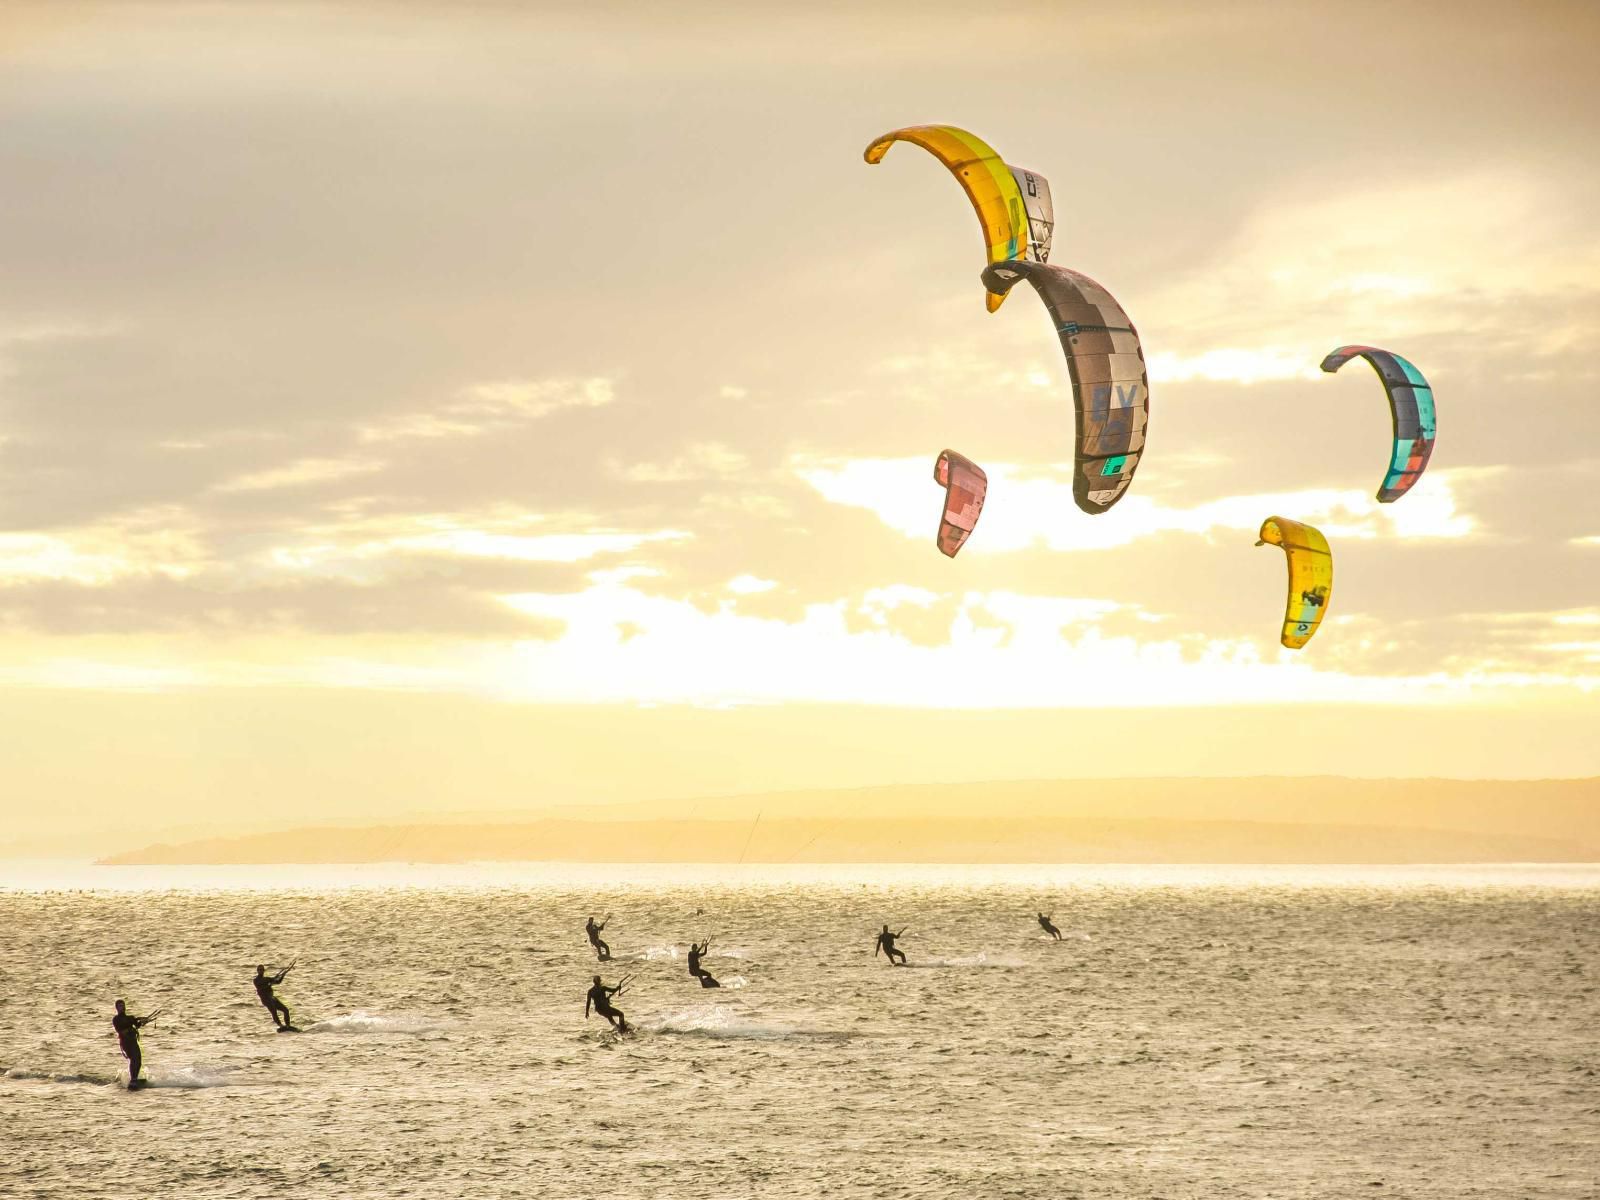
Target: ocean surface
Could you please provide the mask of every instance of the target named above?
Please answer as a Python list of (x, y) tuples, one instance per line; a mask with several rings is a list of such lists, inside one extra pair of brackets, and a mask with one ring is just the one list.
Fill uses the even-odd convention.
[[(1104, 1198), (1597, 1197), (1600, 1187), (1600, 867), (628, 867), (98, 868), (0, 862), (0, 1197), (971, 1197)], [(611, 914), (606, 982), (632, 976), (618, 1002), (638, 1032), (623, 1039), (583, 1009), (596, 962), (581, 929), (589, 914)], [(118, 996), (136, 1013), (164, 1010), (143, 1038), (149, 1088), (131, 1093), (109, 1021)], [(303, 1033), (278, 1035), (250, 985), (255, 965), (297, 960), (281, 992)], [(704, 991), (686, 974), (685, 949), (691, 937), (713, 939), (706, 965), (725, 987)], [(905, 929), (906, 970), (871, 953), (881, 923)], [(1034, 918), (1051, 912), (1065, 939), (1047, 940)]]

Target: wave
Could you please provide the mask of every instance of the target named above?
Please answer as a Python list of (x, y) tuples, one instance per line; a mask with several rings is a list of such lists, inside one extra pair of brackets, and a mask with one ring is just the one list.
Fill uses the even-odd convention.
[(631, 956), (628, 961), (643, 961), (676, 960), (679, 956), (675, 945), (662, 945), (647, 948), (644, 952)]
[[(142, 1089), (164, 1088), (169, 1089), (194, 1089), (230, 1086), (229, 1075), (238, 1068), (232, 1066), (212, 1065), (196, 1065), (155, 1072), (145, 1072), (142, 1079)], [(126, 1076), (81, 1072), (56, 1072), (18, 1068), (0, 1069), (0, 1078), (24, 1081), (126, 1088)]]
[(902, 965), (908, 968), (934, 969), (951, 968), (992, 968), (1013, 969), (1027, 967), (1029, 964), (1017, 958), (1005, 956), (991, 956), (981, 951), (976, 955), (943, 959), (912, 960)]
[(358, 1010), (349, 1014), (317, 1021), (302, 1028), (303, 1033), (377, 1034), (390, 1033), (414, 1035), (438, 1031), (447, 1027), (443, 1022), (428, 1018), (402, 1015), (386, 1016), (371, 1014), (363, 1010)]
[[(637, 962), (669, 960), (675, 961), (682, 957), (677, 946), (672, 943), (648, 947), (640, 953), (629, 955), (613, 955), (613, 961), (633, 961)], [(750, 957), (747, 951), (742, 948), (714, 948), (704, 956), (707, 960), (716, 958), (746, 960)]]
[(233, 1066), (215, 1065), (196, 1065), (176, 1069), (172, 1071), (145, 1072), (145, 1086), (150, 1088), (194, 1089), (231, 1086), (228, 1077), (237, 1068)]
[(105, 1076), (87, 1073), (61, 1073), (12, 1067), (0, 1070), (0, 1078), (32, 1082), (45, 1082), (67, 1084), (85, 1084), (104, 1087), (121, 1085), (126, 1081), (120, 1076)]
[(760, 1021), (741, 1015), (730, 1006), (706, 1004), (693, 1006), (638, 1021), (636, 1025), (642, 1031), (656, 1034), (704, 1037), (718, 1039), (793, 1040), (815, 1040), (844, 1041), (848, 1035), (829, 1031), (808, 1029), (785, 1023)]
[[(721, 989), (739, 989), (748, 986), (749, 980), (742, 975), (714, 976)], [(693, 977), (689, 977), (694, 983)]]

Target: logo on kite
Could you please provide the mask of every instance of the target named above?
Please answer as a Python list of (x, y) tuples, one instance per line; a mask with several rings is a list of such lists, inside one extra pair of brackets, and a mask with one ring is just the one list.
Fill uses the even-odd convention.
[(934, 467), (933, 480), (946, 489), (942, 515), (937, 536), (937, 546), (943, 554), (953, 558), (974, 530), (985, 500), (987, 485), (986, 474), (981, 467), (957, 452), (947, 449), (939, 454)]

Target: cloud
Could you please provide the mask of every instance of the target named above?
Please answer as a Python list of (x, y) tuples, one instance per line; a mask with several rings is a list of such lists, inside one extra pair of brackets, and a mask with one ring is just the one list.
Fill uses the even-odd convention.
[(208, 558), (195, 529), (180, 510), (161, 508), (131, 512), (115, 520), (61, 531), (0, 533), (0, 589), (17, 589), (39, 581), (65, 582), (92, 588), (103, 588), (119, 580), (155, 577), (174, 581), (191, 577), (203, 568)]
[(674, 483), (734, 478), (749, 468), (749, 457), (728, 445), (717, 441), (693, 442), (681, 453), (665, 463), (640, 462), (624, 467), (613, 463), (611, 470), (620, 478), (634, 483)]
[(1215, 382), (1257, 383), (1266, 380), (1314, 380), (1319, 374), (1316, 364), (1308, 362), (1304, 352), (1273, 347), (1254, 349), (1210, 349), (1186, 356), (1170, 351), (1158, 351), (1147, 356), (1147, 369), (1151, 383), (1179, 383), (1200, 379)]
[(740, 595), (753, 595), (772, 590), (778, 586), (776, 581), (760, 578), (747, 574), (742, 574), (728, 581), (727, 586), (728, 590)]
[[(264, 491), (318, 484), (370, 473), (382, 469), (382, 463), (368, 460), (319, 458), (305, 458), (283, 466), (245, 474), (215, 485), (215, 490), (222, 493)], [(188, 448), (180, 443), (174, 448)]]
[[(1356, 339), (1402, 349), (1407, 340), (1440, 332), (1519, 339), (1526, 352), (1548, 353), (1570, 341), (1572, 318), (1552, 326), (1543, 310), (1543, 298), (1561, 294), (1586, 329), (1593, 317), (1573, 308), (1572, 298), (1600, 293), (1600, 235), (1586, 215), (1586, 204), (1534, 168), (1495, 167), (1430, 178), (1368, 179), (1358, 175), (1332, 190), (1319, 180), (1317, 194), (1307, 193), (1308, 181), (1282, 189), (1264, 202), (1206, 263), (1141, 298), (1140, 319), (1159, 328), (1163, 345), (1180, 347), (1155, 362), (1174, 379), (1183, 378), (1183, 366), (1204, 377), (1230, 379), (1291, 378), (1294, 363), (1313, 369), (1327, 349)], [(1234, 340), (1250, 331), (1269, 331), (1270, 341), (1242, 344)]]
[[(1319, 526), (1329, 538), (1369, 539), (1383, 537), (1462, 539), (1474, 534), (1475, 520), (1459, 510), (1454, 490), (1460, 480), (1483, 477), (1484, 473), (1435, 471), (1424, 478), (1399, 505), (1381, 505), (1368, 493), (1327, 489), (1235, 496), (1181, 508), (1135, 494), (1128, 495), (1108, 514), (1088, 519), (1074, 504), (1066, 466), (1052, 479), (1009, 463), (987, 464), (991, 491), (977, 531), (962, 553), (1007, 553), (1041, 546), (1054, 551), (1104, 550), (1173, 531), (1204, 537), (1221, 532), (1254, 533), (1267, 515), (1285, 515)], [(831, 502), (869, 509), (885, 524), (908, 537), (926, 539), (937, 520), (938, 494), (926, 481), (927, 464), (919, 460), (859, 459), (831, 464), (797, 461), (795, 474)]]
[(593, 528), (533, 533), (546, 519), (534, 514), (484, 513), (419, 515), (402, 520), (394, 517), (322, 527), (302, 540), (276, 544), (259, 557), (279, 569), (312, 574), (372, 576), (375, 570), (381, 575), (385, 562), (416, 556), (447, 558), (483, 558), (532, 563), (575, 563), (605, 555), (629, 553), (651, 543), (672, 542), (692, 535), (672, 529), (637, 532)]
[(536, 421), (562, 409), (603, 407), (615, 401), (614, 381), (603, 376), (585, 379), (509, 380), (475, 384), (462, 389), (453, 400), (433, 410), (405, 414), (363, 426), (358, 433), (363, 442), (384, 442), (405, 439), (477, 437), (526, 422)]
[[(850, 602), (810, 606), (798, 622), (745, 616), (726, 605), (708, 613), (691, 604), (606, 585), (573, 596), (525, 595), (507, 598), (518, 610), (562, 622), (566, 632), (556, 640), (518, 649), (499, 683), (505, 694), (531, 700), (684, 702), (705, 704), (798, 702), (855, 703), (934, 708), (1136, 707), (1154, 702), (1179, 706), (1268, 703), (1448, 703), (1498, 688), (1600, 687), (1600, 675), (1506, 668), (1489, 661), (1426, 674), (1376, 675), (1325, 666), (1314, 652), (1263, 651), (1260, 641), (1163, 632), (1161, 621), (1146, 622), (1139, 633), (1110, 631), (1123, 606), (1105, 601), (972, 592), (961, 598), (938, 639), (925, 639), (894, 628), (894, 613), (926, 611), (943, 601), (935, 593), (890, 588)], [(1342, 636), (1332, 617), (1319, 634), (1326, 643)], [(708, 658), (699, 647), (720, 647)]]
[[(950, 709), (1165, 707), (1295, 704), (1421, 705), (1502, 702), (1516, 694), (1600, 691), (1600, 610), (1488, 615), (1385, 631), (1359, 615), (1332, 613), (1310, 648), (1298, 653), (1280, 650), (1268, 637), (1213, 636), (1111, 600), (973, 591), (954, 597), (918, 588), (891, 587), (807, 608), (797, 621), (741, 613), (730, 601), (710, 608), (638, 590), (639, 570), (592, 571), (588, 586), (574, 592), (505, 594), (500, 602), (519, 622), (491, 641), (397, 637), (373, 625), (356, 637), (300, 636), (288, 653), (280, 639), (242, 629), (111, 644), (80, 636), (10, 651), (0, 678), (19, 686), (176, 688), (254, 686), (378, 687), (456, 692), (525, 702), (698, 704), (836, 703)], [(1381, 670), (1398, 639), (1442, 632), (1455, 643), (1444, 668)]]

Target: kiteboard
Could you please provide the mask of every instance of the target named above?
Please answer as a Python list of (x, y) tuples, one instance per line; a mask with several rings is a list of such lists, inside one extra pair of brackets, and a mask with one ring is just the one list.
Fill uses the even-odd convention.
[(298, 1033), (304, 1031), (298, 1027), (289, 1025), (279, 1027), (276, 1032), (280, 1034), (289, 1033)]
[(141, 1090), (149, 1086), (149, 1080), (141, 1078), (128, 1082), (127, 1090)]

